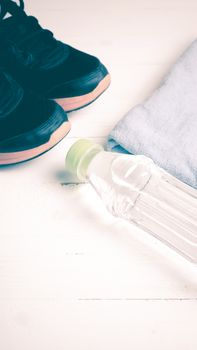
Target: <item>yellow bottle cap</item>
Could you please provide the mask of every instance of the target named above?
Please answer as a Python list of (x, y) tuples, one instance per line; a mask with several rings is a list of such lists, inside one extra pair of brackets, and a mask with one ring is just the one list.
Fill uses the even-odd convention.
[(86, 178), (87, 171), (89, 164), (94, 157), (97, 153), (104, 150), (102, 146), (91, 141), (86, 139), (80, 139), (72, 145), (67, 154), (66, 159), (66, 170), (76, 175), (77, 175), (78, 179), (84, 181)]

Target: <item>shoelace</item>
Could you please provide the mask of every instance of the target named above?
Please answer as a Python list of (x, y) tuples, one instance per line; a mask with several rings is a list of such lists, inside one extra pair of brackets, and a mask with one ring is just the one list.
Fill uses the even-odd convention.
[(5, 16), (7, 12), (12, 13), (16, 13), (21, 10), (24, 10), (24, 2), (23, 0), (19, 0), (19, 7), (15, 2), (8, 0), (1, 0), (0, 3), (0, 20), (2, 20)]
[(18, 5), (14, 2), (10, 0), (0, 0), (1, 11), (0, 16), (0, 20), (2, 21), (7, 13), (11, 14), (13, 16), (17, 16), (19, 25), (27, 29), (27, 33), (22, 36), (21, 40), (16, 43), (12, 43), (12, 52), (18, 59), (22, 60), (25, 65), (33, 67), (37, 64), (42, 61), (42, 57), (46, 57), (47, 54), (50, 54), (51, 50), (58, 49), (58, 41), (53, 37), (53, 33), (51, 31), (44, 29), (40, 26), (38, 21), (35, 17), (27, 15), (24, 10), (24, 1), (20, 0), (20, 5)]

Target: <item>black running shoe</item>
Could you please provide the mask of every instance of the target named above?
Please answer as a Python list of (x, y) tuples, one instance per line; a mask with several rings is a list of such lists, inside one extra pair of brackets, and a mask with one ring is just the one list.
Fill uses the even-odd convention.
[(33, 158), (45, 152), (51, 148), (56, 144), (67, 134), (70, 129), (70, 125), (65, 112), (60, 106), (53, 101), (47, 100), (28, 92), (24, 92), (23, 88), (18, 85), (10, 76), (3, 72), (0, 72), (0, 165), (11, 164), (21, 162)]
[[(1, 40), (6, 40), (7, 46), (7, 50), (1, 51), (1, 62), (21, 84), (24, 87), (29, 89), (46, 98), (55, 100), (67, 111), (75, 110), (84, 107), (92, 102), (107, 89), (110, 83), (110, 77), (108, 72), (104, 65), (95, 57), (75, 49), (55, 39), (50, 31), (42, 28), (35, 17), (29, 16), (24, 12), (24, 1), (20, 0), (20, 6), (10, 0), (1, 0), (1, 15), (0, 34)], [(7, 18), (3, 19), (7, 13), (12, 15)]]

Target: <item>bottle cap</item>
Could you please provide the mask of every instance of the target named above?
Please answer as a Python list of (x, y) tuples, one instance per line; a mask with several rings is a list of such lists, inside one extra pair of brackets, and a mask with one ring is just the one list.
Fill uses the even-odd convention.
[(66, 156), (66, 170), (76, 175), (82, 181), (86, 179), (86, 175), (88, 167), (88, 166), (90, 162), (98, 152), (103, 151), (103, 147), (100, 145), (92, 142), (92, 141), (85, 139), (80, 139), (72, 145)]

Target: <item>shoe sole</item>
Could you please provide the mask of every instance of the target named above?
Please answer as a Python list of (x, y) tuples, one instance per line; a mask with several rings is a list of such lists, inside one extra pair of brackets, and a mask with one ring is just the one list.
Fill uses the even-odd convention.
[(48, 151), (52, 148), (57, 144), (67, 135), (71, 128), (70, 123), (69, 121), (66, 121), (57, 129), (55, 131), (51, 136), (48, 142), (35, 148), (23, 151), (6, 153), (0, 153), (0, 165), (7, 165), (14, 164), (26, 161), (39, 156), (44, 153)]
[(90, 104), (96, 100), (109, 86), (111, 81), (110, 76), (108, 73), (100, 82), (95, 89), (91, 92), (87, 94), (80, 96), (66, 98), (56, 99), (54, 100), (67, 112), (69, 112), (77, 110)]

